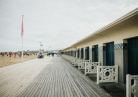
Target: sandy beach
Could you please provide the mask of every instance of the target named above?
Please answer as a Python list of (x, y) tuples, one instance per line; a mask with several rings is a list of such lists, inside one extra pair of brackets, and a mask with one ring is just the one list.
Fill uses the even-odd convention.
[[(11, 57), (10, 57), (6, 55), (2, 56), (0, 54), (0, 68), (11, 65), (18, 63), (21, 63), (22, 61), (22, 57), (20, 57), (17, 55), (15, 59), (13, 54)], [(25, 54), (24, 59), (24, 61), (30, 60), (34, 59), (38, 57), (37, 55), (33, 55), (27, 56)]]

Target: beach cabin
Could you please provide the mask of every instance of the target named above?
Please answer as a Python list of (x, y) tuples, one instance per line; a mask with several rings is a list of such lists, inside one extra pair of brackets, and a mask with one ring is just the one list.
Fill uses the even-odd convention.
[[(134, 75), (138, 75), (138, 8), (136, 8), (136, 9), (123, 16), (111, 23), (104, 27), (100, 29), (88, 36), (67, 48), (61, 51), (64, 52), (63, 55), (69, 56), (68, 52), (72, 51), (77, 55), (76, 58), (84, 60), (89, 60), (93, 62), (99, 62), (99, 66), (109, 66), (107, 67), (114, 66), (118, 66), (115, 76), (117, 76), (117, 82), (124, 84), (126, 84), (126, 75), (129, 74)], [(109, 76), (111, 72), (109, 70), (108, 73), (105, 73), (105, 76)]]

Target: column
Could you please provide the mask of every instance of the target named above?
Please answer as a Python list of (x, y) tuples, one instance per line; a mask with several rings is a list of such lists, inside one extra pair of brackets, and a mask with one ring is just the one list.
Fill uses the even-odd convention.
[(128, 68), (128, 66), (127, 55), (128, 57), (127, 52), (127, 41), (124, 41), (124, 43), (115, 43), (114, 46), (114, 53), (115, 57), (114, 55), (115, 59), (115, 65), (118, 65), (119, 67), (119, 71), (118, 69), (119, 73), (119, 77), (117, 78), (119, 78), (119, 82), (124, 83), (126, 83), (126, 75), (128, 71), (127, 72)]
[(83, 47), (83, 58), (85, 61), (85, 47)]
[(105, 66), (106, 64), (106, 45), (104, 44), (100, 44), (102, 45), (99, 45), (98, 49), (98, 53), (99, 59), (98, 59), (100, 63), (101, 66)]
[(80, 55), (79, 53), (79, 57), (81, 60), (81, 49), (80, 47), (79, 51)]
[(89, 60), (92, 61), (92, 48), (93, 47), (89, 46)]

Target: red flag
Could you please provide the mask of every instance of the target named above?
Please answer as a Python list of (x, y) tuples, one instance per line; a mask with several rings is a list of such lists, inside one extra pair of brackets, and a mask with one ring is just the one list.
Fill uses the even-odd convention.
[(23, 37), (24, 28), (23, 27), (23, 17), (22, 15), (22, 20), (21, 31), (21, 37)]

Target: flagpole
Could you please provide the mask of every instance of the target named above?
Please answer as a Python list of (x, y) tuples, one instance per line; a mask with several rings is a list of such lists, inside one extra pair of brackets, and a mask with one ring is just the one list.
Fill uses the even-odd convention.
[(22, 63), (23, 61), (23, 36), (22, 38)]
[(23, 24), (23, 14), (22, 17), (22, 64), (23, 62), (23, 31), (24, 33)]

